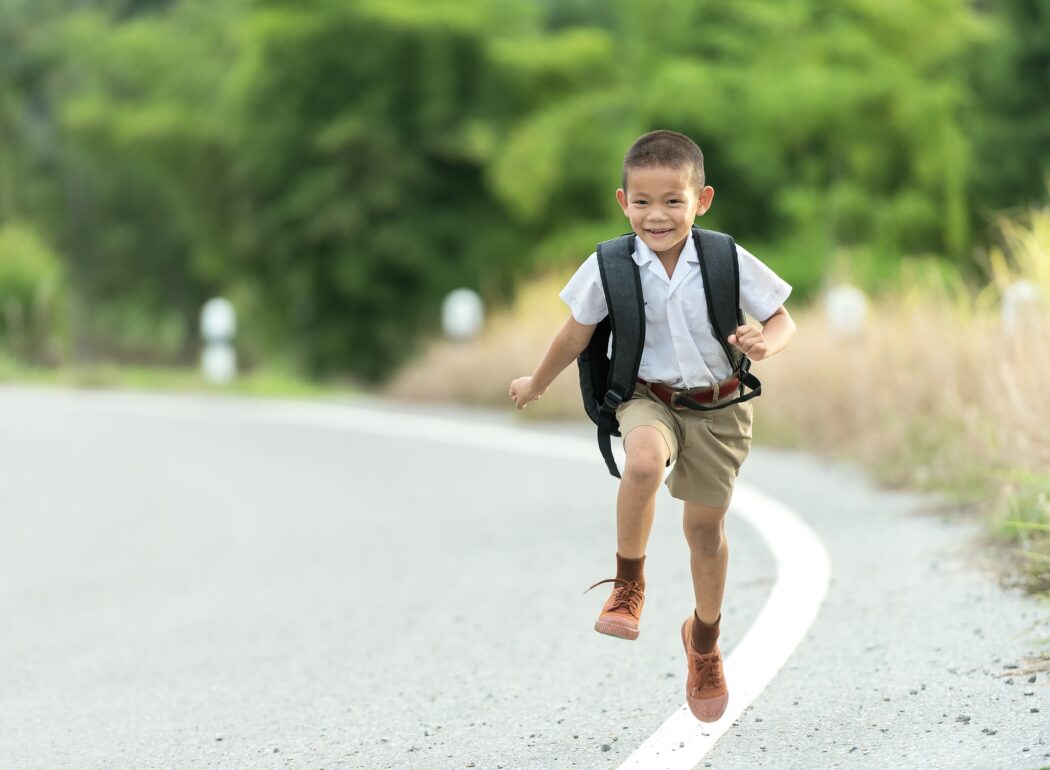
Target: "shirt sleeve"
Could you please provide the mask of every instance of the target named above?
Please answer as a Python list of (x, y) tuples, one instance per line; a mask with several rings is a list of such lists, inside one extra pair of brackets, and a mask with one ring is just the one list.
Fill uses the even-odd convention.
[(792, 287), (767, 266), (738, 244), (737, 249), (740, 277), (740, 302), (742, 308), (747, 314), (764, 323), (785, 301), (792, 291)]
[(582, 324), (596, 324), (608, 315), (608, 309), (604, 291), (601, 282), (596, 253), (592, 253), (588, 259), (581, 265), (559, 294), (560, 298), (568, 305), (575, 320)]

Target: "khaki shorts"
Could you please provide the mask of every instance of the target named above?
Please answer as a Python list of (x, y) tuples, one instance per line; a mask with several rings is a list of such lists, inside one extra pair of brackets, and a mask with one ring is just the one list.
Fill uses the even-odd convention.
[[(674, 410), (656, 397), (647, 386), (638, 383), (632, 398), (622, 404), (615, 410), (624, 440), (634, 428), (644, 425), (652, 426), (661, 433), (670, 452), (670, 461), (675, 465), (665, 481), (672, 497), (715, 507), (723, 507), (729, 504), (739, 470), (748, 454), (752, 437), (753, 402), (748, 401), (712, 411)], [(734, 393), (722, 400), (727, 401), (739, 395)]]

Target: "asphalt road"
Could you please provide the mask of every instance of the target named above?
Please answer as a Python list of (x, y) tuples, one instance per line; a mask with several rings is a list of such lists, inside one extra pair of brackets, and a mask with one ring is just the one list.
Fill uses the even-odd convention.
[[(640, 640), (630, 643), (595, 634), (591, 627), (605, 596), (604, 586), (584, 596), (587, 585), (613, 574), (615, 482), (606, 475), (595, 447), (594, 465), (435, 440), (332, 427), (323, 420), (272, 419), (275, 402), (3, 387), (0, 396), (0, 769), (113, 768), (615, 768), (682, 703), (685, 669), (677, 630), (692, 601), (678, 505), (662, 490), (647, 562), (647, 601)], [(930, 510), (933, 498), (875, 490), (859, 472), (799, 454), (755, 449), (740, 479), (789, 504), (814, 526), (832, 557), (832, 584), (817, 620), (784, 669), (698, 766), (720, 768), (1037, 768), (1050, 765), (1050, 678), (1021, 672), (1050, 630), (1047, 607), (1000, 588), (972, 562), (973, 524)], [(731, 513), (727, 520), (731, 564), (720, 641), (728, 653), (758, 613), (775, 578), (775, 565), (758, 535)], [(514, 416), (443, 409), (438, 413), (478, 432), (515, 423)], [(527, 427), (543, 435), (591, 438), (586, 425)], [(420, 409), (365, 401), (393, 423)]]

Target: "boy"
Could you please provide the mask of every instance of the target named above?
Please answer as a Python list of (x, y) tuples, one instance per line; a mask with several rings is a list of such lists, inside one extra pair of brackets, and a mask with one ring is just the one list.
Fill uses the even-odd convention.
[[(689, 138), (673, 131), (656, 131), (638, 138), (625, 155), (621, 187), (615, 195), (635, 234), (633, 259), (638, 268), (644, 302), (645, 332), (637, 386), (631, 398), (615, 408), (627, 458), (617, 497), (617, 577), (605, 580), (615, 585), (595, 625), (596, 631), (624, 639), (636, 639), (644, 600), (644, 555), (654, 516), (655, 498), (668, 463), (675, 463), (666, 481), (671, 495), (684, 503), (683, 525), (690, 551), (695, 607), (680, 629), (688, 667), (686, 701), (697, 720), (715, 722), (724, 712), (729, 700), (721, 653), (717, 643), (728, 555), (724, 524), (734, 482), (751, 444), (752, 401), (736, 402), (738, 381), (709, 320), (698, 255), (691, 233), (694, 219), (709, 210), (715, 190), (705, 183), (702, 150)], [(532, 376), (514, 379), (508, 393), (519, 409), (542, 396), (552, 381), (585, 349), (596, 326), (609, 312), (595, 253), (589, 256), (560, 294), (572, 312)], [(737, 247), (741, 308), (762, 323), (762, 329), (739, 325), (727, 341), (755, 362), (783, 350), (796, 328), (783, 304), (792, 288), (742, 247)], [(682, 397), (707, 406), (709, 412), (681, 408)]]

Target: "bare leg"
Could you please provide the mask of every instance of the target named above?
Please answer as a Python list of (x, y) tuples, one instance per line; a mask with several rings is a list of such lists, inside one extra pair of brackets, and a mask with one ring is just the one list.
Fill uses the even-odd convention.
[(729, 506), (715, 508), (687, 500), (684, 504), (683, 525), (691, 556), (691, 568), (697, 616), (706, 624), (714, 624), (720, 615), (726, 579), (728, 559), (728, 548), (724, 528), (724, 516)]
[(625, 438), (624, 443), (627, 459), (620, 483), (617, 500), (617, 552), (624, 558), (639, 558), (644, 555), (653, 523), (656, 493), (663, 479), (669, 454), (669, 450), (663, 437), (656, 428), (644, 425), (633, 428)]

